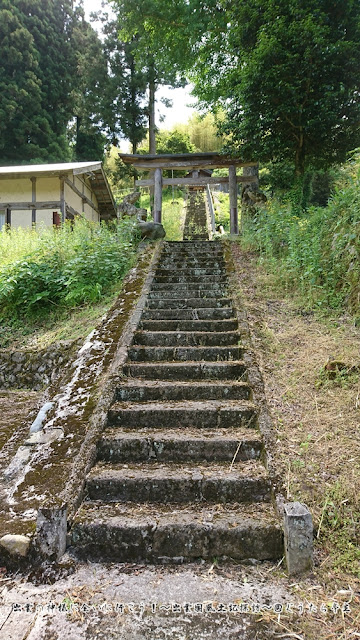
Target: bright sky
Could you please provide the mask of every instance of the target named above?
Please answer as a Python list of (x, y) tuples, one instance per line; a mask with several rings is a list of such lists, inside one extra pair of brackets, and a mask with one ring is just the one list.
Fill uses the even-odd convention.
[[(195, 110), (187, 105), (194, 103), (195, 99), (190, 94), (191, 87), (173, 89), (163, 86), (157, 93), (157, 102), (156, 124), (161, 128), (169, 129), (178, 123), (186, 123)], [(83, 0), (83, 2), (86, 18), (90, 20), (90, 13), (102, 10), (101, 4), (101, 0)], [(159, 102), (160, 98), (165, 98), (172, 100), (174, 106), (167, 108)], [(159, 115), (165, 116), (164, 122), (160, 122)], [(106, 10), (110, 12), (109, 4)], [(96, 29), (96, 22), (92, 24)]]

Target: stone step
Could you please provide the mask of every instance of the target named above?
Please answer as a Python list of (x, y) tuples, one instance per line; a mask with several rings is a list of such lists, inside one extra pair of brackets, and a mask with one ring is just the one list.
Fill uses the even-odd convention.
[(163, 427), (168, 424), (172, 428), (185, 428), (189, 427), (201, 429), (224, 428), (237, 428), (241, 427), (252, 428), (256, 427), (257, 417), (255, 406), (249, 401), (230, 401), (212, 400), (207, 401), (154, 402), (140, 403), (131, 403), (115, 402), (108, 412), (108, 426), (117, 426), (129, 428), (140, 428)]
[[(181, 240), (179, 241), (167, 241), (164, 243), (164, 247), (171, 247), (171, 249), (182, 248), (187, 246), (191, 246), (197, 244), (195, 243), (187, 243), (189, 244), (183, 243), (185, 242)], [(217, 248), (217, 249), (221, 247), (221, 245), (219, 241), (205, 241), (205, 242), (201, 244), (210, 249)]]
[(202, 362), (152, 363), (125, 363), (123, 367), (123, 371), (125, 375), (137, 378), (144, 378), (150, 380), (246, 380), (246, 365), (243, 361), (231, 362)]
[(118, 463), (149, 461), (167, 462), (208, 461), (221, 461), (236, 462), (259, 459), (263, 449), (262, 439), (259, 432), (254, 430), (240, 429), (229, 430), (225, 429), (201, 430), (187, 429), (185, 439), (183, 432), (178, 430), (120, 429), (107, 429), (97, 444), (97, 460)]
[(158, 505), (145, 504), (141, 505), (91, 503), (83, 504), (76, 516), (71, 532), (71, 542), (78, 556), (84, 559), (102, 561), (138, 563), (142, 562), (163, 564), (195, 561), (200, 558), (213, 561), (217, 559), (240, 561), (249, 559), (278, 561), (283, 555), (283, 537), (281, 529), (270, 505), (264, 502), (256, 505), (243, 504), (229, 505), (176, 504)]
[[(189, 225), (188, 226), (184, 228), (184, 238), (185, 240), (196, 241), (205, 241), (209, 239), (209, 238), (207, 233), (196, 233), (196, 226), (195, 228)], [(204, 221), (203, 225), (201, 226), (205, 226), (206, 222)]]
[(195, 249), (189, 245), (188, 247), (184, 245), (184, 247), (177, 250), (176, 251), (163, 249), (162, 254), (161, 252), (160, 260), (166, 259), (173, 260), (215, 260), (224, 261), (224, 255), (222, 249), (218, 249), (209, 251), (202, 247)]
[(202, 331), (207, 332), (232, 331), (238, 329), (238, 323), (236, 319), (230, 319), (218, 320), (168, 320), (141, 320), (139, 324), (139, 330), (156, 331)]
[[(176, 287), (176, 291), (212, 291), (216, 292), (218, 291), (222, 292), (227, 289), (227, 284), (222, 282), (216, 283), (218, 282), (206, 283), (205, 284), (199, 283), (186, 282), (182, 283), (178, 283)], [(151, 292), (174, 291), (174, 283), (153, 283), (151, 288)]]
[(223, 297), (225, 298), (196, 298), (162, 299), (158, 300), (148, 299), (146, 304), (146, 308), (161, 308), (173, 309), (177, 308), (181, 309), (191, 308), (195, 309), (202, 308), (209, 308), (230, 307), (232, 306), (232, 302), (231, 298)]
[(223, 259), (217, 259), (213, 257), (196, 259), (184, 258), (179, 257), (175, 259), (167, 258), (159, 261), (159, 268), (167, 268), (185, 270), (191, 268), (203, 268), (201, 269), (215, 268), (223, 270), (225, 266), (225, 263)]
[(230, 381), (230, 383), (218, 381), (216, 383), (210, 382), (198, 382), (197, 384), (186, 382), (178, 382), (174, 383), (166, 381), (155, 381), (157, 382), (130, 379), (127, 383), (121, 384), (116, 391), (116, 400), (124, 402), (130, 402), (177, 401), (194, 400), (198, 401), (205, 400), (249, 400), (251, 396), (251, 387), (245, 382)]
[(238, 345), (241, 335), (237, 332), (174, 332), (170, 331), (164, 332), (157, 332), (135, 331), (134, 336), (133, 345), (158, 346), (183, 346), (187, 345), (192, 346), (215, 346)]
[[(237, 323), (235, 319), (235, 311), (231, 308), (220, 308), (218, 309), (210, 308), (196, 310), (170, 309), (163, 309), (159, 310), (155, 309), (148, 310), (144, 310), (141, 317), (143, 321), (146, 320), (160, 320), (164, 321), (171, 320), (188, 320), (192, 321), (203, 320), (213, 321), (222, 320), (231, 320), (233, 329), (237, 327)], [(219, 330), (224, 331), (228, 330), (227, 326), (223, 325)]]
[(91, 500), (99, 500), (103, 502), (170, 503), (204, 502), (215, 503), (239, 502), (244, 503), (269, 502), (271, 498), (271, 481), (263, 465), (256, 460), (234, 463), (231, 469), (229, 463), (206, 462), (181, 464), (173, 463), (144, 463), (115, 464), (97, 463), (88, 475), (86, 485), (87, 496)]
[(155, 362), (164, 361), (168, 362), (179, 361), (216, 361), (239, 360), (243, 354), (243, 348), (236, 346), (223, 346), (219, 347), (203, 346), (177, 346), (173, 347), (159, 346), (144, 346), (140, 345), (130, 347), (128, 351), (128, 360), (138, 362)]
[(217, 289), (213, 290), (209, 288), (201, 290), (195, 290), (190, 287), (178, 289), (178, 287), (172, 286), (172, 289), (159, 291), (150, 291), (148, 299), (153, 300), (160, 300), (183, 299), (187, 297), (194, 299), (195, 298), (207, 299), (212, 298), (222, 298), (228, 295), (224, 288), (222, 289)]
[(173, 261), (180, 261), (182, 260), (199, 262), (197, 261), (215, 260), (220, 262), (224, 265), (225, 261), (224, 255), (222, 250), (214, 251), (207, 251), (203, 249), (194, 252), (186, 249), (182, 249), (178, 251), (169, 251), (163, 250), (160, 257), (160, 261), (166, 260)]
[(222, 276), (219, 280), (219, 277), (212, 275), (202, 275), (200, 276), (185, 274), (182, 275), (177, 272), (171, 272), (175, 275), (167, 275), (163, 276), (155, 275), (152, 283), (162, 283), (167, 284), (174, 283), (185, 284), (191, 281), (191, 283), (199, 283), (203, 284), (208, 283), (218, 283), (223, 282), (225, 287), (227, 284), (227, 280), (225, 276)]
[(201, 268), (201, 267), (188, 268), (183, 270), (178, 269), (172, 266), (167, 268), (163, 268), (160, 264), (155, 273), (155, 278), (164, 277), (181, 276), (186, 277), (189, 281), (190, 277), (208, 276), (210, 276), (215, 280), (226, 279), (226, 273), (223, 269), (214, 267)]

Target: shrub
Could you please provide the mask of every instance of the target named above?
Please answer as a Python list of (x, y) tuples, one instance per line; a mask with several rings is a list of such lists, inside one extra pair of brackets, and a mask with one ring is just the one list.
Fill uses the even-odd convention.
[(20, 317), (47, 313), (52, 307), (74, 307), (96, 301), (122, 279), (132, 262), (137, 241), (134, 224), (128, 221), (122, 221), (110, 225), (94, 223), (79, 218), (73, 225), (69, 221), (59, 229), (17, 230), (8, 229), (0, 233), (0, 310), (3, 317)]
[(246, 221), (245, 232), (243, 242), (257, 249), (286, 286), (292, 287), (306, 297), (309, 304), (320, 306), (324, 305), (334, 308), (346, 307), (355, 314), (358, 312), (360, 297), (360, 237), (359, 233), (360, 217), (360, 156), (354, 156), (353, 160), (344, 167), (326, 207), (311, 207), (305, 212), (294, 216), (292, 202), (280, 202), (275, 198), (252, 219)]

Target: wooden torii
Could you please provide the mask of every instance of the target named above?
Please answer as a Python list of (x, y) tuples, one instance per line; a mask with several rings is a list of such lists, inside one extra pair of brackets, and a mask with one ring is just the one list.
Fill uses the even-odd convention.
[[(237, 176), (236, 171), (237, 167), (257, 166), (257, 162), (245, 162), (238, 158), (228, 155), (220, 154), (216, 152), (208, 152), (206, 153), (164, 154), (155, 155), (125, 154), (119, 154), (119, 158), (126, 164), (132, 164), (136, 170), (152, 172), (149, 179), (135, 181), (135, 186), (148, 186), (154, 188), (154, 207), (153, 216), (155, 222), (161, 222), (162, 206), (162, 186), (204, 186), (211, 184), (229, 183), (230, 211), (230, 234), (239, 234), (237, 196), (237, 184), (257, 182), (257, 176)], [(197, 170), (210, 168), (228, 168), (229, 172), (228, 177), (197, 177)], [(163, 170), (192, 170), (192, 177), (174, 178), (163, 178)]]

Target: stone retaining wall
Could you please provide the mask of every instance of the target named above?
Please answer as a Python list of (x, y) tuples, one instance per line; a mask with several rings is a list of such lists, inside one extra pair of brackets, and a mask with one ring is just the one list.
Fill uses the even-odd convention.
[(78, 341), (61, 341), (41, 350), (19, 350), (15, 351), (4, 349), (0, 349), (0, 389), (25, 389), (40, 390), (47, 386), (53, 381), (60, 371), (61, 367), (65, 365), (71, 359), (76, 348), (80, 342)]

